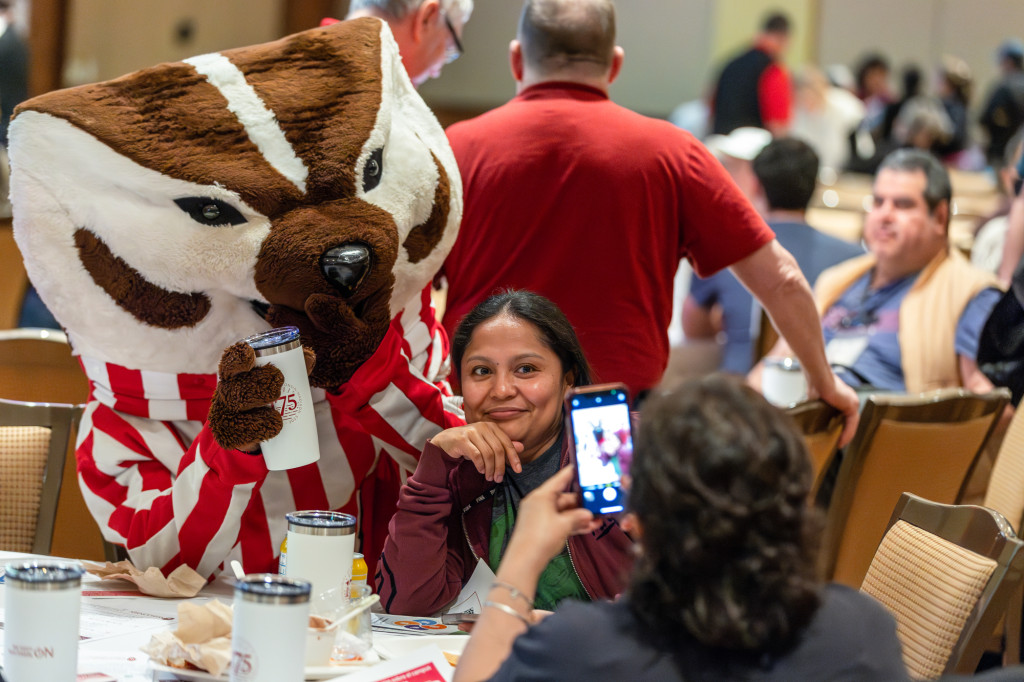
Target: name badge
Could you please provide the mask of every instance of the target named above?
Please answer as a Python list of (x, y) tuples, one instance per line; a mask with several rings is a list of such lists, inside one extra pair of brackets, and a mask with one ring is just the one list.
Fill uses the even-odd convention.
[(852, 368), (868, 346), (869, 340), (868, 335), (854, 334), (834, 337), (826, 346), (825, 350), (827, 359), (830, 364)]

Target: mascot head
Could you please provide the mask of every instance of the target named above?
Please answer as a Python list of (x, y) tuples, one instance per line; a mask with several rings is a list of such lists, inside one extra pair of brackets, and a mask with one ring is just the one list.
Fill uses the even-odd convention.
[(318, 355), (312, 383), (329, 388), (341, 384), (376, 349), (393, 317), (425, 287), (451, 247), (461, 215), (461, 186), (455, 162), (439, 124), (412, 88), (387, 25), (369, 17), (303, 32), (272, 43), (205, 55), (136, 72), (116, 80), (49, 93), (22, 104), (10, 128), (11, 186), (15, 234), (33, 283), (82, 355), (131, 368), (176, 373), (212, 373), (223, 348), (243, 337), (273, 326), (295, 324)]

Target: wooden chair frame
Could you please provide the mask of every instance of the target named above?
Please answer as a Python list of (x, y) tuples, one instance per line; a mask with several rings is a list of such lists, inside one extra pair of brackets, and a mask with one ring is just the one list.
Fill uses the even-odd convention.
[(967, 550), (996, 561), (997, 566), (974, 606), (951, 653), (944, 673), (974, 673), (989, 641), (1005, 612), (1008, 599), (1024, 585), (1024, 542), (1017, 538), (1011, 526), (1000, 513), (982, 507), (962, 505), (948, 505), (931, 502), (910, 493), (903, 493), (892, 514), (886, 532), (897, 522), (901, 520)]
[(785, 410), (788, 416), (793, 420), (804, 435), (812, 461), (813, 479), (808, 499), (814, 501), (825, 477), (835, 458), (844, 423), (843, 415), (838, 409), (821, 400), (812, 400), (798, 404)]
[[(958, 423), (991, 416), (991, 423), (971, 456), (957, 493), (952, 499), (940, 499), (939, 502), (950, 503), (959, 501), (982, 448), (996, 426), (996, 420), (1011, 396), (1006, 388), (998, 388), (987, 394), (974, 394), (959, 387), (911, 395), (870, 395), (862, 411), (858, 429), (850, 445), (846, 448), (837, 478), (835, 490), (827, 510), (820, 568), (825, 579), (836, 579), (859, 588), (860, 580), (844, 580), (836, 576), (837, 562), (860, 481), (876, 435), (883, 423), (892, 422), (917, 423)], [(885, 508), (896, 502), (887, 501)]]
[(14, 240), (10, 218), (2, 218), (0, 222), (0, 292), (4, 293), (0, 301), (0, 329), (9, 329), (17, 326), (20, 315), (25, 294), (28, 289), (29, 281), (23, 262), (21, 254)]
[(66, 454), (69, 444), (75, 433), (83, 406), (57, 403), (30, 403), (0, 399), (0, 426), (40, 426), (50, 429), (50, 438), (32, 552), (47, 555), (50, 551), (56, 518), (57, 505), (62, 483)]

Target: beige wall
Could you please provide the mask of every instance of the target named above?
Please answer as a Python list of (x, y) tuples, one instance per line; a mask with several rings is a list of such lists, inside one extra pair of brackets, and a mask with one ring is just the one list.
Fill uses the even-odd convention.
[(712, 63), (721, 64), (729, 57), (751, 43), (751, 37), (757, 33), (766, 15), (773, 11), (783, 11), (789, 16), (792, 25), (790, 44), (784, 59), (789, 65), (797, 65), (814, 60), (814, 38), (817, 24), (814, 10), (818, 4), (816, 0), (718, 0), (715, 4), (713, 28), (714, 38), (711, 48)]
[[(282, 0), (176, 0), (172, 2), (145, 0), (69, 0), (68, 47), (64, 81), (66, 85), (110, 79), (138, 69), (203, 53), (268, 41), (279, 37), (283, 13)], [(184, 43), (177, 40), (176, 28), (183, 20), (190, 20), (194, 28), (192, 39)]]
[[(626, 57), (621, 75), (612, 88), (612, 96), (620, 103), (646, 113), (664, 115), (682, 100), (695, 97), (702, 91), (704, 78), (709, 68), (714, 0), (617, 0), (618, 43), (625, 48)], [(487, 107), (503, 102), (514, 94), (514, 87), (508, 67), (507, 46), (515, 34), (521, 3), (514, 0), (477, 0), (472, 18), (464, 33), (466, 56), (446, 68), (442, 79), (428, 83), (421, 89), (426, 100), (448, 106)]]
[[(946, 51), (964, 58), (975, 72), (976, 100), (980, 100), (998, 74), (992, 55), (1000, 42), (1010, 35), (1024, 36), (1024, 2), (1017, 0), (697, 0), (617, 0), (620, 43), (628, 54), (622, 75), (611, 91), (617, 102), (649, 114), (666, 115), (677, 103), (703, 95), (723, 60), (749, 42), (766, 12), (781, 8), (793, 18), (795, 33), (785, 60), (792, 68), (809, 61), (824, 65), (842, 63), (854, 69), (859, 58), (868, 50), (879, 49), (889, 55), (897, 71), (902, 64), (912, 61), (927, 69), (930, 87), (935, 64)], [(513, 0), (477, 0), (477, 8), (466, 30), (467, 56), (447, 68), (443, 80), (427, 84), (422, 91), (427, 100), (449, 106), (488, 107), (504, 102), (514, 92), (507, 66), (507, 44), (514, 34), (520, 3)]]
[[(618, 0), (619, 43), (627, 50), (623, 71), (611, 94), (620, 103), (651, 115), (666, 115), (678, 103), (701, 96), (726, 57), (748, 43), (766, 12), (780, 7), (792, 16), (796, 32), (786, 60), (792, 67), (808, 61), (846, 64), (852, 68), (867, 49), (883, 49), (897, 68), (910, 60), (931, 69), (945, 51), (964, 57), (976, 72), (979, 99), (997, 74), (992, 57), (995, 47), (1012, 31), (1024, 36), (1024, 3), (1019, 0), (733, 0)], [(284, 0), (70, 0), (68, 84), (110, 78), (163, 61), (274, 39), (279, 36)], [(474, 15), (464, 33), (466, 56), (446, 68), (443, 79), (426, 84), (421, 92), (429, 103), (441, 107), (490, 108), (507, 100), (515, 92), (507, 64), (507, 45), (514, 35), (521, 4), (518, 0), (477, 0)], [(175, 40), (175, 26), (190, 17), (196, 26), (193, 40), (183, 45)], [(338, 0), (338, 16), (343, 15), (348, 0)]]
[[(821, 0), (820, 62), (824, 64), (845, 63), (854, 68), (863, 54), (870, 50), (880, 51), (889, 57), (897, 76), (903, 65), (913, 62), (925, 70), (927, 87), (933, 87), (935, 78), (935, 67), (945, 52), (964, 58), (972, 68), (975, 78), (975, 99), (979, 101), (998, 74), (994, 56), (996, 47), (1008, 36), (1024, 37), (1024, 3), (1018, 0), (888, 0)], [(898, 78), (894, 77), (893, 86), (899, 88)]]

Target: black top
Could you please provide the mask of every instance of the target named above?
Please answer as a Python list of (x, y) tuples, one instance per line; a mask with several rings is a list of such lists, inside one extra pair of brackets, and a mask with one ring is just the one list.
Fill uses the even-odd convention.
[(723, 70), (716, 87), (713, 118), (713, 133), (725, 135), (740, 127), (764, 127), (759, 100), (759, 81), (764, 71), (772, 64), (773, 60), (768, 54), (756, 48), (752, 48), (727, 64)]
[(988, 134), (987, 158), (994, 167), (1001, 167), (1003, 163), (1005, 147), (1024, 120), (1024, 73), (1015, 72), (1003, 78), (994, 89), (987, 101), (980, 116), (980, 122)]
[(9, 25), (0, 34), (0, 81), (0, 146), (7, 146), (7, 128), (15, 106), (28, 98), (28, 47), (13, 25)]
[(586, 680), (590, 682), (636, 680), (647, 682), (726, 682), (737, 679), (746, 682), (791, 682), (795, 680), (836, 681), (875, 681), (896, 682), (909, 679), (904, 664), (893, 617), (871, 597), (842, 585), (829, 585), (823, 589), (822, 604), (793, 650), (778, 659), (755, 658), (709, 649), (681, 633), (678, 642), (669, 650), (652, 644), (626, 602), (564, 603), (556, 612), (516, 640), (510, 655), (492, 680)]

